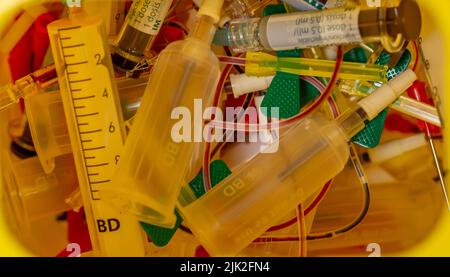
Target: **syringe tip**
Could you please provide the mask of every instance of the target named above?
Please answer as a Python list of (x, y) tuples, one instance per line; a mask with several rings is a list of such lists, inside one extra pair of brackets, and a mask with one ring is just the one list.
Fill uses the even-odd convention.
[(198, 13), (201, 15), (206, 15), (212, 18), (213, 18), (214, 22), (218, 23), (220, 19), (222, 7), (224, 2), (224, 0), (204, 0), (202, 4)]
[(414, 71), (408, 69), (393, 79), (388, 83), (391, 88), (396, 92), (398, 98), (403, 92), (404, 92), (417, 80), (417, 76)]
[(411, 70), (409, 69), (404, 72), (393, 79), (386, 84), (376, 90), (370, 95), (363, 99), (358, 102), (358, 105), (363, 108), (367, 115), (369, 120), (371, 120), (398, 98), (409, 87), (410, 87), (417, 78), (416, 74)]

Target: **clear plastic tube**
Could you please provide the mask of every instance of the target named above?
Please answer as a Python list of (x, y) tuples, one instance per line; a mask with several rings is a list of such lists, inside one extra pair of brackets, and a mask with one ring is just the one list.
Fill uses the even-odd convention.
[(397, 101), (393, 103), (390, 107), (395, 110), (402, 113), (424, 121), (436, 126), (440, 127), (442, 126), (438, 112), (436, 108), (430, 105), (419, 102), (411, 98), (405, 96), (401, 96)]
[[(255, 76), (269, 76), (273, 75), (278, 71), (297, 75), (306, 76), (330, 78), (334, 72), (335, 66), (335, 61), (301, 58), (279, 58), (272, 55), (260, 52), (247, 52), (245, 62), (245, 69), (246, 75)], [(385, 82), (388, 66), (361, 64), (363, 63), (342, 62), (338, 78), (345, 79)]]
[(14, 82), (14, 84), (10, 84), (0, 87), (0, 111), (7, 108), (12, 105), (18, 103), (20, 99), (24, 98), (26, 96), (36, 92), (40, 89), (45, 89), (53, 85), (57, 84), (58, 80), (56, 77), (55, 65), (51, 65), (44, 68), (23, 77)]
[(256, 11), (273, 1), (271, 0), (226, 0), (224, 4), (224, 8), (225, 14), (231, 17), (232, 18), (239, 18), (243, 17), (254, 16)]
[[(272, 0), (225, 0), (223, 7), (223, 19), (227, 20), (239, 18), (246, 18), (254, 16), (256, 12), (265, 6), (274, 1)], [(193, 0), (194, 3), (199, 6), (205, 1), (203, 0)]]

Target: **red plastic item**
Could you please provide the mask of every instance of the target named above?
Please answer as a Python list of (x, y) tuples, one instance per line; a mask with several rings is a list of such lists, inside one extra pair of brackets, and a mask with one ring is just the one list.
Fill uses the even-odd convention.
[[(69, 210), (67, 219), (68, 225), (68, 241), (71, 243), (77, 243), (80, 247), (81, 253), (83, 253), (92, 250), (92, 246), (91, 243), (87, 224), (85, 219), (84, 210), (80, 208), (80, 212), (70, 211)], [(64, 248), (56, 257), (67, 257), (73, 252)]]
[[(8, 60), (13, 81), (15, 81), (41, 68), (42, 65), (49, 46), (49, 40), (47, 30), (47, 25), (57, 19), (53, 13), (49, 12), (38, 17), (35, 22), (11, 51)], [(22, 100), (21, 103), (22, 111), (24, 108)]]
[(34, 71), (40, 69), (45, 58), (45, 56), (49, 46), (49, 40), (47, 30), (47, 25), (57, 19), (52, 13), (47, 13), (38, 17), (35, 22), (13, 49), (10, 53), (9, 62), (12, 76), (14, 81), (27, 75)]
[(170, 43), (175, 41), (182, 40), (186, 37), (182, 29), (178, 27), (169, 25), (162, 25), (161, 30), (155, 39), (152, 49), (155, 53), (159, 53), (160, 52)]
[(209, 253), (206, 250), (206, 249), (201, 246), (198, 246), (196, 249), (195, 253), (195, 257), (210, 257)]
[(31, 66), (32, 62), (32, 50), (30, 46), (32, 45), (32, 40), (33, 28), (30, 28), (11, 51), (9, 57), (9, 64), (11, 71), (12, 80), (15, 81), (27, 75), (33, 71)]
[(420, 132), (421, 131), (418, 126), (418, 125), (414, 123), (414, 121), (409, 120), (396, 112), (391, 110), (388, 114), (387, 118), (386, 119), (384, 128), (389, 131), (395, 131), (400, 132), (406, 134), (415, 134)]
[(42, 67), (45, 57), (49, 47), (49, 39), (48, 35), (47, 26), (49, 24), (57, 19), (52, 13), (47, 13), (38, 17), (35, 22), (33, 26), (32, 41), (32, 52), (33, 56), (32, 71), (34, 71)]

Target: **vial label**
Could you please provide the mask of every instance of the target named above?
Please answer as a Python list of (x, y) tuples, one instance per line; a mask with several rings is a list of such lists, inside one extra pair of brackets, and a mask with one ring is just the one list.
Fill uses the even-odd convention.
[(345, 44), (361, 42), (362, 40), (358, 25), (360, 8), (341, 8), (337, 9), (325, 10), (320, 12), (302, 13), (297, 13), (271, 16), (268, 20), (266, 29), (267, 35), (267, 41), (270, 47), (274, 50), (286, 50), (298, 48), (307, 48), (321, 46)]
[(150, 35), (156, 35), (159, 31), (162, 25), (171, 5), (172, 0), (134, 0), (133, 4), (127, 17), (127, 21), (129, 25), (140, 31)]

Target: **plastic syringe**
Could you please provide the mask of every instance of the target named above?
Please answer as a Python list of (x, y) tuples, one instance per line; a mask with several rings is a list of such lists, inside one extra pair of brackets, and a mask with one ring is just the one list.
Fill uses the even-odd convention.
[(86, 16), (82, 8), (71, 7), (69, 18), (61, 19), (48, 25), (49, 36), (56, 67), (62, 99), (82, 197), (93, 250), (96, 256), (143, 256), (145, 240), (137, 220), (116, 210), (105, 203), (99, 193), (109, 186), (112, 175), (120, 158), (124, 141), (124, 132), (118, 94), (113, 75), (112, 63), (107, 43), (102, 18)]
[(102, 194), (109, 199), (112, 204), (123, 210), (138, 216), (141, 221), (164, 227), (174, 227), (176, 220), (174, 210), (195, 146), (193, 142), (181, 141), (176, 141), (173, 135), (174, 117), (181, 109), (194, 111), (194, 99), (202, 98), (208, 104), (218, 83), (220, 72), (219, 61), (211, 49), (210, 45), (215, 29), (215, 25), (219, 20), (223, 1), (215, 0), (206, 0), (199, 11), (197, 21), (193, 30), (187, 39), (172, 43), (161, 52), (155, 65), (134, 123), (127, 139), (123, 156), (113, 180), (113, 185)]
[(50, 65), (45, 67), (15, 81), (14, 84), (10, 84), (0, 87), (0, 111), (5, 109), (14, 104), (18, 103), (20, 99), (26, 96), (35, 92), (39, 89), (45, 89), (54, 85), (58, 83), (57, 82), (55, 67), (54, 65)]
[(302, 203), (328, 181), (342, 171), (349, 158), (348, 141), (365, 127), (366, 122), (373, 119), (409, 87), (417, 78), (413, 71), (407, 70), (349, 109), (334, 121), (329, 121), (322, 115), (317, 113), (303, 119), (280, 136), (279, 150), (274, 153), (258, 155), (250, 162), (241, 167), (199, 199), (189, 199), (189, 195), (181, 194), (179, 210), (193, 232), (210, 254), (222, 256), (235, 255), (268, 229), (300, 203)]

